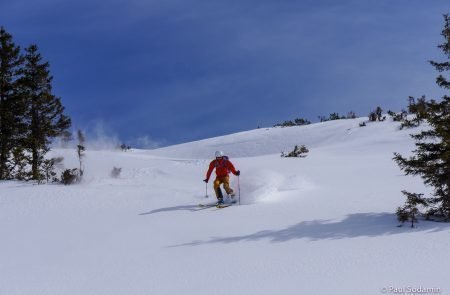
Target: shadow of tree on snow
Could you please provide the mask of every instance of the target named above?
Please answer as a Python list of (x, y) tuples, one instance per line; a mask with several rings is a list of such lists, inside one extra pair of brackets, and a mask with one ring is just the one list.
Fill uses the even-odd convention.
[(397, 227), (396, 215), (392, 213), (359, 213), (355, 214), (351, 214), (342, 220), (338, 221), (328, 220), (322, 220), (304, 221), (280, 230), (266, 230), (247, 235), (228, 237), (214, 237), (207, 241), (198, 241), (177, 245), (168, 246), (172, 247), (190, 246), (223, 243), (249, 242), (263, 240), (269, 240), (274, 243), (284, 242), (296, 239), (308, 239), (312, 241), (325, 240), (341, 239), (363, 237), (374, 237), (386, 235), (392, 235), (405, 233), (424, 232), (438, 232), (450, 229), (450, 223), (443, 223), (427, 221), (421, 221), (416, 228), (411, 228), (408, 223), (401, 227)]

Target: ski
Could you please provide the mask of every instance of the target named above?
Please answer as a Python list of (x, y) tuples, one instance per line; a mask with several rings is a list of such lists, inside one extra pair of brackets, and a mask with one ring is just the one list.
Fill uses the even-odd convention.
[(232, 203), (226, 203), (222, 204), (199, 204), (197, 205), (201, 208), (199, 209), (204, 209), (216, 207), (216, 208), (220, 209), (232, 206), (234, 204)]
[(212, 204), (199, 204), (198, 206), (201, 208), (209, 208), (214, 207), (217, 205), (214, 203)]
[(221, 209), (226, 208), (232, 206), (232, 204), (219, 204), (215, 206), (216, 208)]
[(203, 209), (215, 207), (219, 209), (220, 209), (224, 208), (229, 207), (237, 203), (237, 200), (233, 198), (228, 197), (229, 202), (221, 204), (214, 203), (204, 204), (201, 203), (197, 205), (201, 208), (199, 209)]

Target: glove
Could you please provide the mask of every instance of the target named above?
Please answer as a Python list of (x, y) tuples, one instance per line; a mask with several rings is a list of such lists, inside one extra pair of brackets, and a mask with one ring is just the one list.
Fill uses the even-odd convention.
[(240, 175), (240, 171), (238, 169), (236, 172), (237, 177), (238, 176)]
[(206, 183), (208, 183), (209, 180), (207, 179), (202, 180)]

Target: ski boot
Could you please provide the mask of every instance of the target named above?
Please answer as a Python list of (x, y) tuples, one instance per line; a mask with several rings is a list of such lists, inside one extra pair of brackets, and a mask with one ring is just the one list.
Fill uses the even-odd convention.
[(236, 202), (235, 196), (236, 196), (233, 190), (229, 195), (229, 197), (231, 201), (232, 204), (235, 204)]

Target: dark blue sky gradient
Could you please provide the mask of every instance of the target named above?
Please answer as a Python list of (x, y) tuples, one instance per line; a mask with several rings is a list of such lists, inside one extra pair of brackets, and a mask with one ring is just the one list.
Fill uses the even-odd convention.
[(54, 78), (54, 93), (61, 96), (75, 127), (91, 131), (100, 124), (107, 135), (114, 135), (131, 144), (145, 146), (174, 144), (265, 126), (300, 117), (315, 121), (318, 115), (328, 115), (333, 112), (344, 114), (352, 110), (363, 117), (378, 105), (386, 109), (399, 110), (404, 107), (408, 96), (439, 96), (443, 93), (434, 83), (436, 73), (426, 61), (443, 58), (436, 46), (441, 42), (442, 14), (450, 12), (449, 1), (389, 0), (278, 1), (260, 0), (221, 1), (211, 0), (116, 0), (112, 1), (84, 0), (72, 1), (50, 0), (0, 0), (0, 22), (23, 48), (34, 42), (38, 45), (45, 59), (49, 60)]

